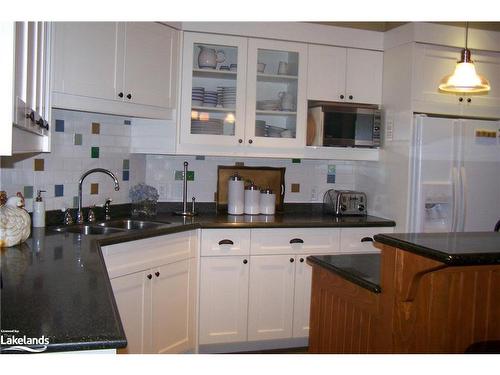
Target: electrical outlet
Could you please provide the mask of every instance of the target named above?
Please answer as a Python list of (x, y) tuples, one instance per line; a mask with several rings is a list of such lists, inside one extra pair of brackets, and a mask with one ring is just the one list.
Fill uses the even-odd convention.
[(311, 201), (317, 201), (318, 199), (318, 188), (317, 186), (313, 186), (311, 190)]

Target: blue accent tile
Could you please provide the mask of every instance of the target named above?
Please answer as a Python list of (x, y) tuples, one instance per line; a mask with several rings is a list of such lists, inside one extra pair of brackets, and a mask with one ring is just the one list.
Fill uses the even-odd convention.
[(197, 155), (196, 158), (196, 160), (205, 160), (205, 156), (199, 155)]
[(64, 120), (60, 120), (56, 119), (55, 122), (55, 131), (58, 132), (64, 132), (65, 130), (64, 124)]
[(335, 179), (336, 175), (334, 174), (330, 175), (329, 173), (327, 176), (327, 183), (333, 183), (331, 184), (335, 183)]
[(64, 185), (55, 185), (54, 193), (55, 197), (62, 197), (64, 194)]
[(129, 172), (128, 170), (124, 170), (123, 172), (122, 179), (124, 181), (128, 181), (129, 179)]
[(124, 125), (131, 125), (131, 121), (129, 120), (124, 120)]

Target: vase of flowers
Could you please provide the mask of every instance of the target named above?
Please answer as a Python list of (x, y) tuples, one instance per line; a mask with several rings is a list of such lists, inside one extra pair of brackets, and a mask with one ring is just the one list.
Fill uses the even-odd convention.
[(151, 186), (141, 183), (130, 188), (129, 195), (132, 205), (132, 210), (131, 215), (134, 217), (144, 216), (148, 217), (155, 216), (157, 212), (157, 204), (159, 196), (157, 189)]

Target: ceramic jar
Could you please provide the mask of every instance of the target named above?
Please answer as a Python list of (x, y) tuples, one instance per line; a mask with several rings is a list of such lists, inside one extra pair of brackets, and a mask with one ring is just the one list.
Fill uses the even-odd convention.
[(275, 213), (276, 196), (270, 188), (265, 188), (267, 189), (262, 189), (260, 192), (260, 213), (266, 215), (274, 215)]
[(225, 53), (221, 50), (217, 50), (203, 46), (198, 46), (200, 50), (198, 57), (198, 65), (200, 69), (216, 69), (218, 63), (225, 61)]
[(228, 183), (228, 214), (233, 215), (240, 215), (244, 213), (244, 182), (242, 177), (236, 173), (230, 177)]
[(255, 184), (251, 183), (251, 184), (245, 187), (244, 196), (244, 213), (251, 215), (258, 215), (260, 212), (260, 189)]

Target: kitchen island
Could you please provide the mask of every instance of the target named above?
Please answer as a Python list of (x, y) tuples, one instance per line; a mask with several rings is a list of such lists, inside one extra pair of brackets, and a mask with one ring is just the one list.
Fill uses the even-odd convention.
[(497, 294), (500, 284), (500, 233), (494, 232), (468, 233), (382, 234), (374, 236), (375, 246), (382, 251), (379, 255), (368, 255), (312, 256), (307, 259), (313, 266), (313, 278), (311, 312), (310, 353), (464, 353), (473, 345), (487, 351), (496, 348), (500, 339), (500, 301)]
[[(170, 210), (149, 220), (165, 223), (153, 229), (135, 230), (105, 235), (88, 235), (54, 232), (51, 228), (34, 230), (31, 236), (24, 244), (1, 250), (1, 327), (5, 336), (38, 338), (43, 336), (49, 340), (46, 351), (68, 351), (124, 348), (127, 341), (102, 252), (100, 247), (205, 228), (229, 229), (238, 228), (290, 228), (313, 227), (333, 228), (346, 227), (391, 227), (395, 225), (393, 221), (371, 216), (354, 218), (338, 218), (327, 216), (316, 210), (299, 210), (295, 207), (290, 211), (272, 216), (233, 216), (205, 212), (192, 219), (172, 215)], [(1, 346), (2, 351), (9, 352), (9, 344)]]

